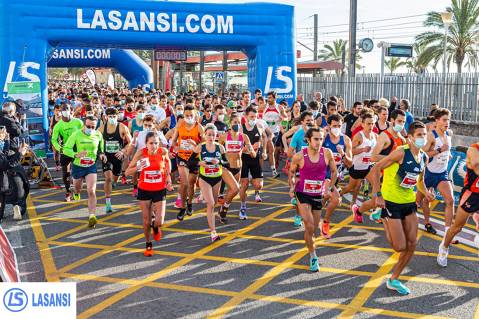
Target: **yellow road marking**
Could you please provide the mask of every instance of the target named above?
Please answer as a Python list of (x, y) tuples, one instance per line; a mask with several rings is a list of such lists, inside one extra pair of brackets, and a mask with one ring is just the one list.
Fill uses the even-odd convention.
[[(453, 245), (453, 247), (457, 247), (458, 248), (476, 255), (479, 253), (479, 249), (467, 246), (463, 244), (456, 244), (458, 245)], [(442, 241), (443, 238), (437, 235), (429, 234), (431, 233), (424, 232), (424, 236), (434, 239), (438, 240), (439, 242)]]

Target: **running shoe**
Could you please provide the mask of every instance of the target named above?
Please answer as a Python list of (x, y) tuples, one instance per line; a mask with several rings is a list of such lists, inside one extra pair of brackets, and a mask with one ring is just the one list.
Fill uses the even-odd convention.
[(352, 213), (353, 211), (354, 219), (357, 223), (363, 223), (363, 217), (361, 213), (360, 214), (358, 205), (354, 204), (351, 207)]
[(442, 267), (447, 267), (447, 259), (449, 251), (443, 246), (443, 242), (440, 243), (439, 248), (437, 259), (437, 263)]
[(136, 198), (138, 195), (138, 188), (133, 188), (132, 195), (132, 197)]
[(476, 228), (479, 232), (479, 213), (475, 213), (474, 215), (473, 213), (473, 220), (474, 220), (476, 224)]
[(81, 198), (80, 194), (74, 193), (73, 194), (73, 198), (75, 201), (79, 201)]
[(121, 177), (121, 181), (122, 185), (127, 185), (128, 183), (127, 179), (125, 175), (122, 175)]
[(186, 212), (188, 216), (192, 216), (193, 212), (192, 204), (191, 203), (187, 203), (187, 207)]
[(311, 258), (310, 259), (310, 271), (313, 272), (318, 272), (319, 270), (319, 266), (318, 259), (317, 257), (313, 257)]
[(426, 233), (427, 232), (435, 235), (437, 232), (430, 223), (429, 223), (425, 224)]
[(105, 210), (106, 214), (110, 214), (113, 213), (112, 207), (110, 202), (109, 204), (108, 201), (105, 206)]
[(213, 233), (212, 231), (210, 235), (211, 239), (211, 242), (214, 242), (220, 240), (220, 236), (215, 232), (217, 231), (213, 231)]
[(152, 242), (147, 242), (146, 244), (146, 248), (144, 252), (144, 256), (147, 257), (152, 257), (153, 253), (152, 244)]
[(153, 224), (152, 228), (153, 230), (153, 237), (155, 241), (160, 241), (162, 237), (162, 233), (160, 228), (155, 225), (157, 224)]
[(290, 200), (292, 201), (290, 201), (293, 206), (297, 206), (297, 200), (295, 197)]
[(97, 218), (94, 214), (90, 214), (88, 221), (88, 227), (93, 228), (94, 228), (97, 223)]
[(13, 208), (13, 219), (16, 220), (22, 220), (21, 209), (19, 205), (14, 205)]
[(382, 223), (381, 218), (382, 209), (381, 208), (377, 208), (374, 212), (369, 215), (370, 220), (376, 223)]
[(224, 196), (223, 195), (219, 195), (218, 198), (217, 202), (218, 202), (219, 205), (223, 205), (225, 201), (224, 198)]
[(479, 249), (479, 235), (476, 235), (474, 241), (475, 244), (478, 249)]
[(184, 219), (186, 213), (186, 209), (184, 208), (180, 208), (180, 209), (177, 215), (177, 219), (181, 221)]
[(182, 204), (182, 202), (181, 197), (177, 197), (177, 198), (174, 205), (175, 208), (181, 208)]
[(112, 181), (112, 188), (115, 189), (117, 188), (117, 183), (114, 181)]
[(301, 227), (302, 225), (302, 219), (300, 215), (295, 215), (294, 218), (294, 226), (297, 227)]
[(323, 221), (321, 229), (321, 233), (324, 238), (328, 239), (332, 238), (331, 237), (329, 226), (330, 228), (330, 223), (328, 222)]
[(242, 220), (246, 220), (247, 218), (246, 212), (246, 208), (245, 207), (241, 207), (243, 208), (240, 208), (239, 217)]
[(273, 171), (272, 169), (272, 177), (275, 178), (279, 178), (280, 176), (280, 172), (279, 174), (275, 168)]
[(388, 279), (386, 284), (388, 289), (397, 291), (398, 293), (402, 295), (406, 295), (410, 294), (410, 289), (408, 288), (399, 281), (400, 280), (394, 279), (395, 280)]
[(259, 192), (256, 191), (255, 194), (255, 201), (258, 202), (262, 202), (262, 199)]
[(72, 198), (72, 194), (70, 192), (66, 192), (65, 197), (65, 201), (67, 202), (71, 202)]
[(227, 222), (227, 218), (226, 218), (228, 210), (228, 208), (223, 205), (220, 208), (219, 213), (220, 219), (220, 223), (222, 224), (226, 224)]

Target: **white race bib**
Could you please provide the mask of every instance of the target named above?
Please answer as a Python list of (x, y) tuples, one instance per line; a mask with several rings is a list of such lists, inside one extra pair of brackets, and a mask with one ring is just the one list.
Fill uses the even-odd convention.
[(304, 187), (303, 192), (311, 194), (322, 194), (322, 187), (323, 181), (315, 180), (309, 180), (305, 179), (304, 182)]

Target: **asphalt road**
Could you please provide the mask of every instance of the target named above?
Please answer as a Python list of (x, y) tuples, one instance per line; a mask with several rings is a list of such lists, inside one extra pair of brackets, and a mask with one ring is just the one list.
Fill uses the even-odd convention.
[(167, 217), (162, 240), (154, 245), (155, 255), (149, 259), (143, 256), (144, 242), (139, 211), (136, 200), (131, 197), (129, 188), (122, 186), (115, 189), (112, 199), (114, 214), (104, 215), (104, 190), (98, 189), (98, 214), (100, 221), (95, 229), (87, 229), (86, 192), (80, 202), (64, 203), (62, 190), (33, 190), (30, 199), (29, 220), (15, 222), (9, 218), (2, 224), (16, 249), (23, 281), (76, 281), (79, 318), (192, 318), (330, 318), (335, 317), (374, 318), (415, 318), (427, 316), (436, 317), (479, 318), (479, 250), (463, 245), (452, 247), (448, 268), (443, 269), (436, 265), (436, 254), (440, 238), (421, 231), (416, 254), (401, 278), (413, 292), (408, 296), (400, 296), (386, 289), (385, 281), (397, 257), (386, 242), (381, 225), (373, 224), (367, 217), (364, 224), (357, 225), (345, 205), (333, 215), (332, 240), (317, 239), (321, 270), (317, 273), (309, 273), (308, 268), (309, 257), (304, 245), (302, 229), (294, 228), (292, 220), (294, 211), (289, 202), (285, 180), (266, 178), (262, 203), (248, 202), (248, 220), (242, 221), (237, 218), (239, 206), (237, 202), (231, 205), (228, 225), (217, 227), (222, 239), (211, 245), (203, 204), (194, 205), (195, 214), (181, 222), (176, 221), (176, 211), (173, 207), (174, 194), (169, 195)]

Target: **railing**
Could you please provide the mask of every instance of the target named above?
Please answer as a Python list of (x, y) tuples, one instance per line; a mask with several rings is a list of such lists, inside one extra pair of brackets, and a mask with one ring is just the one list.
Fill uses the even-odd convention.
[(416, 116), (424, 117), (428, 115), (432, 102), (446, 107), (452, 111), (454, 120), (464, 121), (479, 122), (479, 73), (466, 73), (464, 74), (449, 74), (445, 77), (441, 74), (427, 74), (423, 75), (409, 74), (399, 74), (385, 75), (382, 79), (380, 74), (361, 74), (353, 78), (337, 75), (320, 75), (314, 78), (310, 77), (298, 77), (298, 92), (303, 93), (306, 101), (312, 100), (315, 92), (320, 91), (326, 97), (333, 95), (343, 97), (348, 108), (356, 101), (362, 101), (366, 99), (385, 97), (390, 100), (395, 95), (398, 99), (407, 98), (411, 103), (410, 111)]

